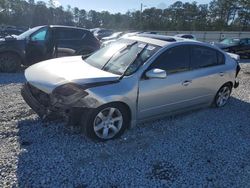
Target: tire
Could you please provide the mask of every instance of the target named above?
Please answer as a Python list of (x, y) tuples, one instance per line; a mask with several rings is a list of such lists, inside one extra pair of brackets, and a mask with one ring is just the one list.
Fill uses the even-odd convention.
[(231, 93), (232, 89), (232, 86), (230, 84), (226, 84), (222, 86), (217, 93), (214, 100), (214, 106), (218, 108), (225, 106), (230, 98)]
[[(83, 127), (84, 132), (86, 136), (92, 139), (100, 141), (106, 141), (120, 137), (128, 127), (130, 120), (129, 116), (128, 111), (123, 105), (114, 103), (115, 104), (110, 104), (104, 105), (98, 108), (91, 110), (83, 117), (82, 116), (81, 124)], [(111, 114), (111, 116), (108, 115)]]
[(21, 60), (19, 56), (15, 54), (10, 52), (8, 52), (0, 54), (0, 72), (11, 73), (19, 71), (21, 66)]

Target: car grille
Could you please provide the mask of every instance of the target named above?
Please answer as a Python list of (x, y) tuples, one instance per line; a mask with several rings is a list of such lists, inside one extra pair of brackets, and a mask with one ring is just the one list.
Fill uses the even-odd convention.
[(33, 97), (41, 104), (46, 107), (49, 107), (50, 105), (50, 98), (49, 94), (46, 93), (42, 91), (28, 83), (29, 84), (27, 84), (31, 92)]

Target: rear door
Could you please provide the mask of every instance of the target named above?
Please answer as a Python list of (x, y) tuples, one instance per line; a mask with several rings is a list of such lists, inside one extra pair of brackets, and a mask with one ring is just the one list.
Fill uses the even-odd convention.
[(83, 40), (86, 35), (85, 31), (80, 29), (68, 28), (56, 28), (55, 32), (56, 40), (56, 47), (55, 56), (58, 57), (69, 56), (76, 55), (82, 47), (83, 45)]
[(218, 90), (223, 84), (227, 82), (227, 71), (225, 68), (225, 58), (224, 54), (214, 49), (208, 47), (197, 45), (193, 45), (191, 46), (190, 47), (191, 51), (190, 66), (190, 73), (192, 76), (192, 84), (194, 88), (193, 91), (194, 92), (199, 94), (198, 98), (197, 98), (200, 103), (211, 103), (213, 100), (215, 95)]

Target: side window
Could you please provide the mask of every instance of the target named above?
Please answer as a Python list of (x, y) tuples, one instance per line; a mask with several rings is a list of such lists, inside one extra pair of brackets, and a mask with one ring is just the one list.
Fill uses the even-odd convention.
[(187, 46), (177, 46), (179, 47), (174, 47), (170, 49), (169, 49), (158, 57), (154, 63), (150, 66), (150, 69), (155, 68), (161, 69), (166, 71), (168, 75), (169, 74), (171, 74), (186, 71), (189, 69), (189, 62), (190, 58), (189, 51), (189, 47)]
[(86, 34), (87, 33), (82, 30), (76, 29), (57, 29), (57, 39), (62, 40), (79, 40), (83, 38)]
[(191, 69), (195, 69), (207, 67), (218, 65), (217, 56), (217, 51), (207, 47), (197, 46), (193, 46), (191, 52), (191, 60), (190, 67)]
[(46, 36), (47, 34), (48, 28), (43, 28), (41, 29), (37, 32), (31, 36), (31, 40), (34, 41), (42, 41), (46, 40)]

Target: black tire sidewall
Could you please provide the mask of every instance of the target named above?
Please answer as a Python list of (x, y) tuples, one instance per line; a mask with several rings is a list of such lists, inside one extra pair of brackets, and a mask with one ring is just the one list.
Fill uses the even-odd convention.
[[(125, 131), (129, 126), (130, 121), (129, 114), (128, 110), (123, 105), (114, 103), (113, 104), (109, 104), (103, 105), (95, 109), (93, 109), (89, 110), (86, 114), (85, 113), (83, 118), (82, 116), (81, 124), (84, 132), (86, 136), (94, 140), (101, 141), (106, 141), (114, 139), (120, 137)], [(98, 113), (104, 109), (109, 107), (113, 107), (118, 109), (121, 113), (123, 118), (123, 122), (121, 130), (112, 138), (110, 139), (104, 139), (100, 138), (95, 134), (94, 129), (94, 121)]]
[(16, 54), (8, 52), (0, 54), (0, 58), (6, 56), (4, 57), (12, 58), (12, 65), (5, 66), (11, 62), (1, 62), (0, 60), (0, 72), (4, 72), (9, 73), (17, 72), (20, 68), (21, 64), (21, 60), (20, 59)]

